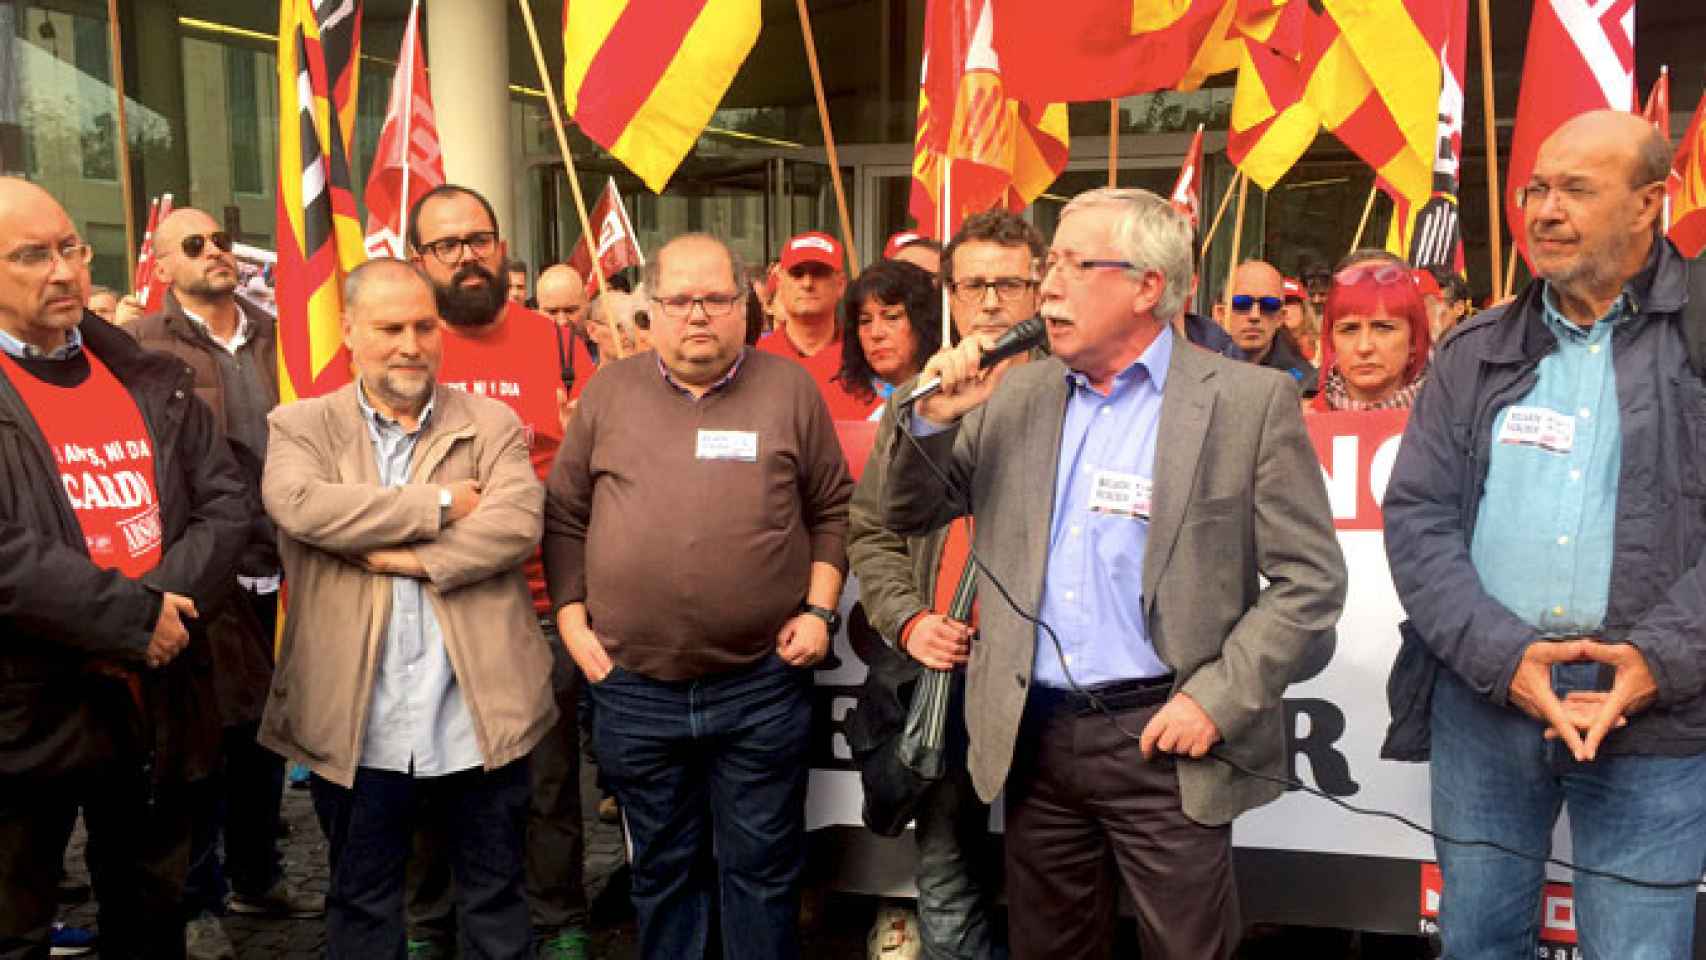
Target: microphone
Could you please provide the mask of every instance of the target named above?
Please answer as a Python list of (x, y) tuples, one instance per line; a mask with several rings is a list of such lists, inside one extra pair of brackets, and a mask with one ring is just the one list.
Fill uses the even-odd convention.
[[(1045, 323), (1039, 316), (1034, 316), (1015, 325), (1002, 334), (980, 358), (979, 369), (988, 369), (1010, 357), (1030, 350), (1040, 345), (1046, 337)], [(902, 406), (908, 406), (939, 391), (941, 387), (940, 377), (934, 377), (919, 385), (902, 401)]]

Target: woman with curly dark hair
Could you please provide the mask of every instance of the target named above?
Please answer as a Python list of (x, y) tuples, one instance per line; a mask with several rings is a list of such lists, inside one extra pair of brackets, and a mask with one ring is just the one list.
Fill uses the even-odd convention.
[(888, 396), (894, 386), (916, 376), (928, 358), (940, 348), (940, 295), (929, 273), (913, 264), (897, 261), (881, 261), (864, 270), (846, 292), (840, 309), (843, 328), (843, 361), (835, 379), (850, 395), (869, 403)]

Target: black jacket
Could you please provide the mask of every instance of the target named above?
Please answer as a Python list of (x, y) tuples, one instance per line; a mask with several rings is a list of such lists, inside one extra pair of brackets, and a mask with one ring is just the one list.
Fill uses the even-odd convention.
[[(156, 782), (179, 782), (206, 774), (216, 749), (220, 726), (211, 700), (211, 670), (203, 626), (225, 599), (247, 535), (249, 501), (241, 475), (206, 406), (194, 396), (191, 372), (180, 360), (142, 350), (129, 337), (90, 313), (80, 325), (85, 349), (102, 360), (136, 400), (155, 452), (156, 484), (163, 530), (161, 563), (139, 581), (92, 564), (50, 449), (11, 381), (0, 373), (0, 638), (0, 780), (25, 774), (32, 779), (113, 764), (142, 763)], [(143, 660), (166, 590), (192, 598), (203, 618), (190, 623), (192, 642), (168, 667), (150, 671)]]
[[(1384, 500), (1385, 541), (1393, 579), (1410, 620), (1389, 686), (1394, 718), (1384, 753), (1403, 760), (1426, 756), (1428, 711), (1433, 679), (1441, 662), (1480, 695), (1502, 705), (1523, 650), (1541, 634), (1486, 593), (1470, 560), (1470, 544), (1488, 467), (1492, 428), (1497, 412), (1524, 397), (1537, 381), (1538, 362), (1557, 346), (1543, 319), (1542, 284), (1534, 283), (1511, 304), (1482, 314), (1441, 345), (1411, 416)], [(1645, 270), (1624, 287), (1634, 309), (1611, 334), (1622, 441), (1610, 588), (1603, 635), (1610, 642), (1629, 642), (1641, 651), (1659, 687), (1656, 702), (1606, 739), (1607, 752), (1672, 755), (1706, 753), (1706, 390), (1706, 385), (1690, 366), (1682, 332), (1689, 266), (1667, 241), (1656, 249)]]

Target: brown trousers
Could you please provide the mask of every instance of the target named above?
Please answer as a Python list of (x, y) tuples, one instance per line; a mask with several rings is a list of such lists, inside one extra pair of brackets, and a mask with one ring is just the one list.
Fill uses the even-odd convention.
[[(1137, 745), (1101, 713), (1083, 713), (1067, 705), (1038, 703), (1036, 696), (1027, 708), (1006, 787), (1005, 840), (1010, 947), (1013, 960), (1101, 960), (1110, 954), (1119, 877), (1135, 907), (1143, 960), (1231, 958), (1242, 930), (1232, 869), (1230, 826), (1210, 827), (1194, 823), (1182, 812), (1174, 760), (1164, 754), (1145, 762)], [(1136, 735), (1156, 711), (1156, 705), (1112, 711), (1120, 726)]]

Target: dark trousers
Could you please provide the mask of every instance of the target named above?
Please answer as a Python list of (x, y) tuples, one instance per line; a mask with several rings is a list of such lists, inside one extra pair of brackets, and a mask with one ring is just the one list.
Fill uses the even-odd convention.
[(664, 683), (619, 669), (588, 689), (596, 702), (595, 733), (602, 770), (622, 807), (633, 847), (632, 896), (638, 919), (641, 956), (650, 960), (677, 960), (705, 955), (713, 895), (719, 896), (723, 957), (792, 960), (799, 956), (798, 916), (804, 852), (804, 809), (810, 724), (809, 671), (794, 669), (772, 653), (751, 668), (688, 682)]
[[(1016, 960), (1068, 960), (1109, 956), (1119, 879), (1135, 906), (1142, 956), (1147, 960), (1207, 960), (1231, 957), (1242, 931), (1232, 869), (1229, 826), (1209, 827), (1191, 821), (1182, 811), (1174, 759), (1162, 753), (1145, 762), (1135, 741), (1116, 729), (1106, 715), (1044, 701), (1035, 690), (1023, 720), (1006, 789), (1005, 839), (1011, 956)], [(1151, 705), (1114, 710), (1121, 727), (1139, 733), (1158, 707)]]
[[(554, 625), (541, 621), (546, 641), (553, 652), (552, 687), (559, 711), (558, 720), (530, 754), (531, 792), (525, 854), (526, 894), (535, 938), (547, 939), (570, 927), (584, 927), (587, 922), (587, 903), (584, 886), (584, 828), (580, 790), (579, 700), (583, 677), (560, 640)], [(455, 935), (451, 878), (444, 838), (425, 824), (417, 830), (408, 881), (409, 939), (432, 942), (447, 950)]]
[(98, 904), (97, 917), (102, 936), (101, 955), (106, 960), (182, 960), (185, 948), (181, 902), (190, 849), (190, 813), (183, 790), (162, 788), (151, 791), (140, 767), (115, 764), (98, 773), (41, 780), (17, 777), (0, 777), (0, 957), (4, 960), (40, 960), (47, 957), (65, 851), (81, 805), (88, 833), (87, 859)]
[(347, 789), (315, 776), (310, 783), (318, 820), (329, 842), (330, 886), (326, 900), (327, 956), (333, 960), (401, 960), (405, 955), (404, 874), (417, 821), (430, 820), (445, 839), (457, 890), (456, 905), (462, 956), (471, 960), (520, 960), (531, 955), (527, 910), (522, 893), (522, 856), (529, 781), (525, 759), (488, 773), (478, 769), (422, 780), (408, 774), (359, 768), (353, 786)]
[(284, 775), (284, 759), (256, 742), (259, 720), (227, 727), (223, 732), (218, 766), (211, 776), (191, 787), (194, 816), (190, 870), (185, 891), (185, 911), (190, 917), (203, 912), (222, 913), (227, 888), (249, 896), (267, 893), (282, 875), (277, 840)]

